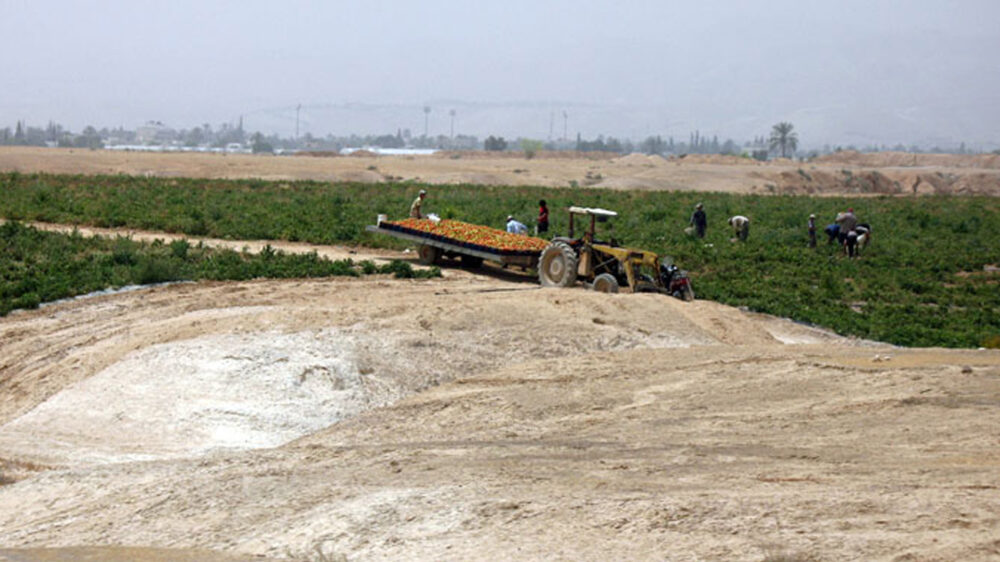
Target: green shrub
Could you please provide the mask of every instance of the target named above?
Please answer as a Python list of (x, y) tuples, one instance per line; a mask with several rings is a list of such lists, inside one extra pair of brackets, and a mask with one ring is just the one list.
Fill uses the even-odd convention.
[[(85, 238), (76, 233), (67, 235), (40, 231), (13, 221), (0, 225), (0, 291), (0, 317), (16, 309), (36, 308), (43, 303), (104, 289), (136, 284), (142, 285), (183, 280), (213, 279), (218, 280), (243, 280), (261, 277), (292, 278), (331, 276), (357, 276), (361, 274), (352, 260), (333, 261), (320, 257), (315, 253), (287, 255), (268, 246), (259, 254), (241, 253), (226, 249), (212, 250), (200, 245), (195, 252), (187, 241), (176, 241), (167, 245), (161, 241), (145, 244), (121, 237), (110, 239), (101, 237)], [(421, 277), (440, 276), (440, 269), (414, 271), (406, 261), (385, 265), (386, 271), (400, 277)], [(380, 272), (373, 262), (366, 262), (359, 267), (363, 273), (372, 274)]]
[(191, 245), (188, 241), (184, 239), (172, 241), (170, 244), (171, 253), (176, 258), (183, 260), (187, 259)]

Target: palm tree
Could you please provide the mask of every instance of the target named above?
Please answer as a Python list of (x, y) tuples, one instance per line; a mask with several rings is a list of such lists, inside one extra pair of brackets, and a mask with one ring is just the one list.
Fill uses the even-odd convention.
[(788, 151), (794, 154), (798, 142), (797, 135), (793, 130), (793, 124), (786, 122), (781, 122), (773, 126), (769, 142), (770, 149), (774, 151), (780, 148), (781, 157), (786, 157)]

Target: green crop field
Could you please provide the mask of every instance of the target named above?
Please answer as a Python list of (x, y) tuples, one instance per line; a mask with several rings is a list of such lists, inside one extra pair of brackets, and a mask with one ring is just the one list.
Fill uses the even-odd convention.
[(182, 240), (166, 243), (145, 244), (126, 238), (83, 237), (78, 234), (49, 233), (14, 222), (0, 224), (0, 317), (15, 309), (34, 308), (43, 303), (109, 288), (184, 280), (242, 280), (256, 278), (291, 278), (341, 276), (358, 276), (363, 274), (392, 273), (399, 277), (424, 277), (441, 275), (437, 268), (415, 272), (408, 263), (397, 261), (379, 267), (371, 262), (333, 261), (310, 254), (285, 254), (266, 246), (264, 252), (252, 254), (223, 249), (211, 249)]
[[(540, 199), (547, 199), (552, 213), (552, 234), (566, 233), (566, 207), (572, 204), (608, 208), (622, 215), (602, 232), (622, 243), (673, 256), (677, 263), (691, 272), (697, 296), (831, 328), (839, 333), (904, 345), (961, 347), (1000, 346), (1000, 275), (991, 270), (1000, 262), (1000, 199), (977, 197), (849, 197), (827, 198), (527, 187), (431, 186), (412, 183), (376, 184), (169, 179), (122, 176), (65, 176), (0, 173), (0, 216), (10, 219), (155, 230), (232, 239), (283, 240), (402, 247), (401, 241), (364, 232), (364, 226), (373, 223), (378, 213), (401, 219), (420, 188), (430, 191), (424, 210), (449, 218), (501, 228), (508, 213), (531, 225)], [(862, 221), (873, 224), (873, 242), (863, 257), (849, 261), (836, 247), (826, 245), (821, 231), (819, 248), (808, 249), (805, 224), (808, 213), (817, 213), (819, 229), (846, 207), (853, 207)], [(706, 240), (695, 240), (683, 232), (695, 202), (703, 202), (710, 221)], [(748, 243), (731, 243), (726, 219), (735, 213), (751, 217), (752, 227)]]

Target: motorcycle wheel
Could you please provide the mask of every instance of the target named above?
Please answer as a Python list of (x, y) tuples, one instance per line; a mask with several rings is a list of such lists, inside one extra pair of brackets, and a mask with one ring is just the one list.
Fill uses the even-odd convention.
[(695, 296), (692, 288), (689, 284), (684, 287), (684, 291), (683, 300), (690, 302), (694, 300)]

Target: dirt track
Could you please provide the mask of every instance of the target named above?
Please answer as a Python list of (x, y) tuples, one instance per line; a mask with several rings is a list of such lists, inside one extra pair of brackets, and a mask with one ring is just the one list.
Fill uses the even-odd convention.
[[(897, 348), (839, 337), (824, 331), (703, 301), (688, 303), (654, 295), (603, 295), (578, 289), (542, 290), (530, 279), (492, 268), (480, 273), (448, 269), (443, 279), (412, 281), (384, 278), (176, 284), (70, 301), (0, 318), (0, 561), (135, 560), (359, 559), (497, 560), (997, 560), (1000, 552), (1000, 352)], [(315, 251), (330, 258), (381, 259), (408, 255), (347, 248), (285, 245), (285, 251)]]

